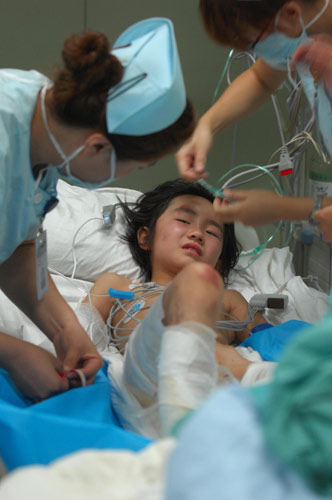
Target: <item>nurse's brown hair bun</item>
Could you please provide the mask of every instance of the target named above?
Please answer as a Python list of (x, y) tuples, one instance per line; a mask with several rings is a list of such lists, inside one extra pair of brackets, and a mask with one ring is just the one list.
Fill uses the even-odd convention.
[(109, 89), (120, 82), (123, 74), (123, 68), (121, 63), (115, 56), (110, 53), (110, 45), (105, 35), (98, 32), (87, 31), (81, 34), (73, 35), (65, 40), (62, 53), (64, 65), (59, 71), (54, 81), (52, 98), (49, 103), (57, 117), (68, 125), (91, 128), (105, 129), (105, 108)]
[(123, 68), (121, 63), (115, 56), (110, 53), (111, 48), (108, 39), (104, 34), (99, 32), (88, 31), (81, 34), (73, 35), (65, 40), (63, 48), (62, 55), (65, 64), (65, 68), (71, 72), (74, 78), (84, 83), (83, 79), (89, 79), (85, 83), (95, 84), (98, 82), (105, 82), (107, 90), (118, 83), (121, 79), (123, 72)]

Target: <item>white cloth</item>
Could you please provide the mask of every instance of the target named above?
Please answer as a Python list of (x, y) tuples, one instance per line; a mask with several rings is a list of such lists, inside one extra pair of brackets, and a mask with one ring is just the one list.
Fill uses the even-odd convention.
[(241, 386), (248, 387), (259, 384), (263, 384), (268, 383), (272, 380), (273, 373), (277, 363), (274, 362), (264, 361), (263, 360), (259, 353), (250, 347), (237, 346), (236, 349), (239, 354), (251, 362), (240, 382)]
[(22, 497), (26, 500), (90, 500), (94, 499), (127, 500), (162, 500), (164, 495), (164, 480), (166, 473), (167, 460), (175, 445), (175, 441), (171, 439), (157, 441), (138, 453), (126, 450), (92, 450), (78, 452), (55, 461), (49, 466), (31, 466), (18, 469), (3, 479), (0, 484), (0, 499), (15, 500)]
[[(295, 276), (292, 266), (292, 255), (288, 247), (280, 248), (265, 249), (258, 259), (244, 271), (239, 272), (231, 271), (229, 279), (229, 288), (237, 290), (249, 301), (252, 296), (257, 293), (281, 293), (287, 295), (289, 299), (288, 305), (285, 311), (266, 309), (264, 315), (267, 321), (275, 325), (294, 319), (315, 323), (319, 321), (326, 313), (328, 309), (328, 296), (324, 293), (317, 290), (306, 285), (300, 276)], [(238, 265), (245, 269), (250, 257), (242, 257)]]

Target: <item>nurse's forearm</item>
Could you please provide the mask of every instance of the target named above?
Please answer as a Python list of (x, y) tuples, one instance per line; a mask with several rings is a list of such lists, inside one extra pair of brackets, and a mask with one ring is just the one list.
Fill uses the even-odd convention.
[(220, 132), (258, 109), (271, 95), (280, 85), (285, 77), (285, 73), (273, 69), (267, 66), (263, 61), (259, 60), (251, 67), (234, 80), (230, 86), (226, 89), (218, 100), (202, 117), (200, 121), (209, 127), (213, 134)]
[(35, 264), (35, 252), (33, 242), (19, 246), (16, 250), (5, 262), (0, 265), (0, 287), (9, 298), (52, 340), (55, 335), (67, 329), (72, 325), (78, 323), (75, 314), (60, 295), (55, 286), (52, 279), (49, 276), (49, 290), (45, 296), (39, 301), (37, 299), (37, 294)]
[(12, 365), (15, 361), (16, 354), (22, 343), (22, 341), (16, 338), (6, 334), (0, 332), (0, 367), (9, 370)]

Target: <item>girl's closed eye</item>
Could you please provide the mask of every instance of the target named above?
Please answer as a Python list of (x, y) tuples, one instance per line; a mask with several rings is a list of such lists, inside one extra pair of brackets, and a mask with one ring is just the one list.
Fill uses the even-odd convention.
[(206, 232), (211, 235), (219, 239), (221, 239), (221, 234), (219, 234), (213, 231), (209, 230), (206, 231)]
[(189, 221), (184, 219), (177, 218), (176, 220), (185, 224), (189, 224)]

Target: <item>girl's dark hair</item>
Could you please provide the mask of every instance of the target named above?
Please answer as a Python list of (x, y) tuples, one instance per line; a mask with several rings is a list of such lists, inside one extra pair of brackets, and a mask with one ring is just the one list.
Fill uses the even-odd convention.
[(223, 45), (230, 46), (241, 50), (247, 49), (252, 41), (247, 35), (247, 31), (248, 25), (262, 31), (274, 17), (287, 0), (200, 0), (199, 5), (201, 16), (206, 29), (211, 38)]
[(141, 136), (130, 136), (108, 133), (106, 122), (106, 102), (109, 89), (121, 81), (123, 74), (123, 68), (121, 63), (114, 55), (110, 53), (111, 47), (105, 35), (101, 33), (88, 31), (78, 35), (74, 35), (65, 40), (62, 53), (64, 66), (59, 72), (54, 82), (52, 98), (49, 103), (54, 113), (61, 121), (70, 126), (95, 129), (103, 133), (114, 146), (118, 159), (134, 159), (140, 161), (146, 161), (155, 160), (177, 149), (193, 133), (196, 118), (191, 103), (187, 100), (186, 108), (176, 122), (163, 130), (149, 135)]
[[(152, 271), (149, 251), (143, 249), (139, 246), (137, 236), (138, 230), (142, 227), (148, 227), (150, 242), (152, 242), (154, 235), (156, 223), (159, 218), (169, 205), (174, 198), (184, 195), (193, 195), (208, 199), (212, 204), (214, 199), (213, 195), (198, 183), (189, 183), (181, 179), (168, 181), (161, 184), (151, 191), (140, 196), (134, 206), (124, 203), (120, 203), (123, 209), (126, 222), (126, 232), (123, 238), (128, 242), (131, 253), (135, 261), (140, 268), (142, 277), (147, 281), (151, 281)], [(241, 248), (235, 237), (234, 228), (234, 224), (225, 224), (224, 226), (222, 251), (217, 264), (216, 268), (226, 282), (230, 270), (234, 268), (238, 260)]]

